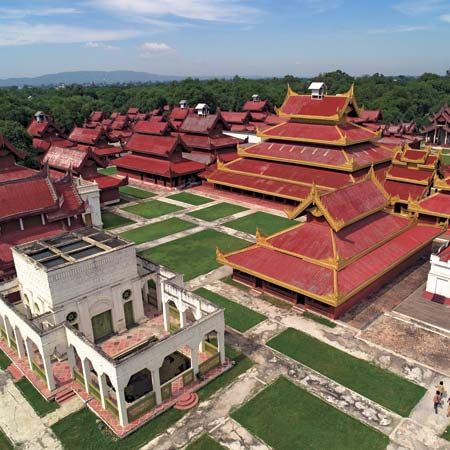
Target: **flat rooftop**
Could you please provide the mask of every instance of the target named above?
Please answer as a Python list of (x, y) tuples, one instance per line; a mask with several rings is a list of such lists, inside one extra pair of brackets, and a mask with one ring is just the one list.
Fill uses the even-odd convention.
[(15, 251), (20, 254), (26, 256), (31, 260), (36, 262), (46, 270), (60, 268), (108, 252), (127, 247), (133, 244), (110, 233), (100, 229), (89, 227), (78, 230), (67, 232), (55, 236), (42, 239), (14, 247)]

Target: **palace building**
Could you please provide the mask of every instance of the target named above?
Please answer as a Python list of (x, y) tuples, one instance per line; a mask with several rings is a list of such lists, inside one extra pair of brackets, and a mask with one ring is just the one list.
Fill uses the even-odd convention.
[(0, 285), (0, 348), (6, 352), (16, 366), (45, 398), (59, 402), (76, 395), (119, 436), (123, 437), (171, 406), (184, 407), (188, 401), (199, 401), (194, 392), (232, 366), (225, 356), (224, 326), (224, 310), (183, 289), (183, 276), (137, 256), (135, 245), (101, 229), (88, 227), (19, 245), (12, 249), (18, 278)]
[(390, 198), (372, 169), (368, 174), (358, 181), (330, 192), (319, 190), (314, 183), (296, 210), (296, 214), (306, 214), (306, 221), (281, 232), (266, 237), (257, 232), (255, 244), (245, 249), (226, 254), (218, 250), (217, 261), (233, 268), (233, 278), (237, 281), (291, 302), (304, 308), (313, 310), (336, 319), (350, 308), (384, 285), (418, 258), (430, 251), (433, 239), (443, 233), (444, 229), (434, 224), (420, 222), (408, 216), (394, 213), (389, 210)]
[(425, 138), (425, 143), (432, 145), (441, 146), (445, 147), (450, 145), (450, 108), (448, 105), (444, 105), (439, 111), (430, 117), (431, 124), (424, 128), (422, 133)]
[[(300, 95), (289, 88), (283, 105), (277, 111), (277, 116), (282, 122), (264, 129), (258, 129), (257, 135), (262, 141), (252, 145), (238, 145), (238, 159), (225, 164), (218, 162), (215, 170), (210, 170), (204, 174), (206, 181), (219, 189), (224, 189), (286, 203), (299, 207), (310, 192), (313, 185), (322, 193), (329, 192), (346, 185), (355, 183), (364, 177), (372, 166), (380, 179), (383, 179), (394, 155), (392, 150), (377, 143), (377, 139), (381, 136), (381, 131), (373, 131), (349, 120), (359, 117), (361, 113), (354, 94), (353, 87), (346, 93), (334, 96), (326, 95), (326, 86), (322, 83), (311, 83), (311, 95)], [(295, 217), (295, 208), (291, 210), (290, 217)]]
[(50, 175), (52, 179), (57, 180), (64, 177), (69, 171), (75, 176), (97, 184), (100, 190), (100, 204), (104, 206), (120, 202), (120, 196), (119, 187), (129, 184), (127, 177), (121, 179), (101, 174), (98, 171), (99, 168), (104, 168), (108, 165), (104, 160), (97, 156), (90, 146), (80, 146), (69, 148), (65, 148), (54, 145), (52, 145), (45, 155), (42, 162), (43, 166), (47, 165), (50, 170)]
[(142, 121), (135, 125), (133, 133), (124, 148), (131, 153), (114, 160), (120, 174), (143, 181), (149, 181), (171, 187), (182, 186), (198, 180), (197, 174), (205, 168), (204, 164), (186, 158), (185, 155), (189, 154), (190, 150), (176, 133), (171, 134), (171, 126), (168, 122)]

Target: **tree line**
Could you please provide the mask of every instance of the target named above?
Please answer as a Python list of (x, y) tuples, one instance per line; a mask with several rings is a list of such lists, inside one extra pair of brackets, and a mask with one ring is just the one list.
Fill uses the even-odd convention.
[(26, 150), (31, 150), (31, 140), (27, 134), (25, 128), (36, 111), (43, 111), (52, 116), (58, 126), (68, 133), (75, 125), (80, 126), (93, 110), (100, 110), (109, 113), (115, 111), (126, 112), (129, 107), (137, 107), (142, 111), (149, 111), (167, 104), (176, 106), (181, 99), (186, 99), (191, 106), (201, 102), (207, 102), (213, 111), (218, 107), (224, 110), (238, 111), (246, 100), (250, 99), (253, 94), (258, 94), (261, 98), (269, 100), (270, 104), (280, 106), (284, 99), (288, 83), (296, 92), (306, 92), (310, 81), (324, 81), (328, 87), (328, 93), (333, 94), (344, 92), (354, 83), (356, 96), (360, 106), (366, 109), (382, 108), (386, 124), (402, 121), (415, 121), (420, 127), (428, 123), (428, 117), (446, 103), (450, 103), (450, 72), (445, 76), (427, 73), (419, 77), (410, 77), (404, 76), (394, 77), (375, 74), (355, 78), (338, 69), (337, 71), (320, 74), (312, 79), (300, 78), (288, 75), (282, 78), (246, 79), (237, 76), (231, 79), (221, 79), (201, 80), (189, 78), (182, 81), (131, 85), (93, 86), (70, 85), (63, 89), (48, 87), (0, 88), (0, 131), (17, 147)]

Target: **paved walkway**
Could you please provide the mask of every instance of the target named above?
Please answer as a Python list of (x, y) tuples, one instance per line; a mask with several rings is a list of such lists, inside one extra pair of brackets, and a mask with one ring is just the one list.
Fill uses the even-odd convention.
[(43, 419), (39, 418), (14, 384), (9, 374), (0, 371), (0, 403), (1, 407), (0, 422), (0, 427), (13, 443), (22, 450), (27, 450), (62, 449), (62, 447), (50, 428), (46, 426)]

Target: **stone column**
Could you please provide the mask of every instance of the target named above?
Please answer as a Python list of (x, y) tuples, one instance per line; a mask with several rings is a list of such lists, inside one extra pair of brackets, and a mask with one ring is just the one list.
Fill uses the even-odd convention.
[(224, 364), (225, 362), (225, 341), (224, 330), (220, 330), (222, 331), (217, 331), (218, 351), (219, 349), (220, 356), (220, 360), (221, 364)]
[(199, 345), (195, 345), (189, 348), (191, 348), (191, 366), (193, 370), (194, 376), (196, 376), (199, 372), (199, 366), (198, 362), (199, 358), (199, 353), (198, 355), (199, 350), (198, 349)]
[(185, 328), (187, 324), (187, 319), (186, 310), (184, 311), (179, 310), (180, 322), (180, 328)]
[(14, 331), (15, 341), (16, 339), (17, 350), (19, 358), (24, 358), (25, 356), (25, 350), (22, 338), (19, 330), (18, 330), (16, 326), (13, 331)]
[(88, 394), (89, 392), (89, 386), (90, 376), (91, 366), (90, 362), (87, 358), (81, 361), (83, 366), (82, 367), (83, 375), (85, 383), (85, 389)]
[(152, 370), (151, 371), (153, 390), (155, 392), (155, 396), (157, 405), (161, 404), (162, 402), (162, 396), (160, 384), (160, 377), (159, 368)]
[(108, 395), (108, 386), (106, 382), (106, 374), (104, 373), (100, 375), (99, 375), (98, 379), (99, 383), (99, 388), (101, 399), (102, 408), (106, 410), (106, 398)]
[(28, 360), (29, 366), (32, 371), (33, 369), (33, 343), (28, 339), (25, 340), (25, 344)]
[(124, 393), (124, 387), (119, 383), (117, 383), (116, 388), (116, 392), (117, 404), (119, 416), (119, 421), (121, 426), (126, 426), (128, 423), (128, 419), (126, 403)]
[(49, 390), (52, 391), (56, 388), (55, 382), (52, 370), (51, 363), (51, 359), (50, 355), (47, 355), (45, 351), (43, 351), (41, 357), (42, 355), (42, 359), (46, 376), (47, 385)]
[(6, 339), (7, 337), (7, 343), (9, 347), (12, 347), (11, 340), (12, 334), (13, 334), (9, 321), (5, 315), (4, 323), (5, 325)]
[(155, 281), (156, 289), (156, 296), (158, 308), (160, 311), (163, 305), (162, 296), (162, 277), (158, 274)]
[(170, 332), (170, 316), (169, 305), (167, 302), (163, 302), (162, 307), (163, 307), (163, 311), (164, 325), (165, 331)]
[(76, 360), (74, 348), (73, 349), (72, 345), (69, 345), (67, 351), (67, 357), (70, 370), (71, 374), (71, 378), (74, 379), (75, 377), (74, 370), (76, 367)]

